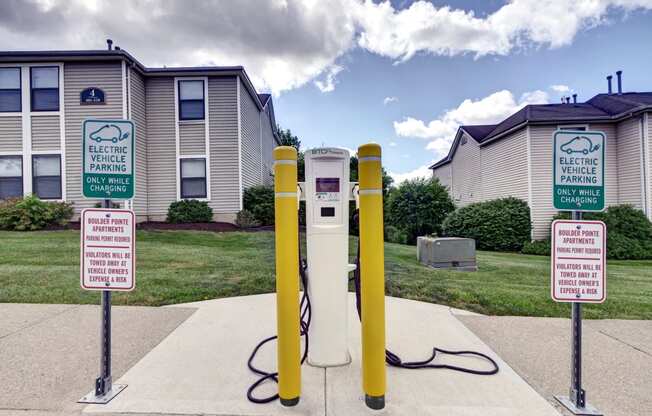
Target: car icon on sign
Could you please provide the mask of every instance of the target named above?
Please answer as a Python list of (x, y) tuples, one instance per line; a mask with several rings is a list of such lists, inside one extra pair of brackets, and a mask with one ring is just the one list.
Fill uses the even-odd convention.
[(577, 136), (569, 141), (561, 145), (560, 150), (568, 154), (579, 153), (586, 155), (595, 151), (600, 148), (600, 144), (594, 145), (593, 142), (588, 137), (584, 136)]
[(115, 124), (106, 124), (101, 127), (90, 134), (90, 139), (95, 141), (99, 143), (106, 141), (114, 143), (114, 144), (126, 139), (130, 136), (128, 132), (123, 133), (119, 126)]

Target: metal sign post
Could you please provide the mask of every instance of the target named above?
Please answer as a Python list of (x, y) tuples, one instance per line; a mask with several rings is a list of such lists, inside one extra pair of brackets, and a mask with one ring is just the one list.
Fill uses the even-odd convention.
[[(587, 403), (586, 398), (586, 393), (582, 386), (582, 302), (576, 301), (571, 303), (571, 383), (568, 397), (564, 396), (554, 396), (557, 400), (575, 415), (588, 415), (599, 416), (603, 414), (592, 406)], [(582, 211), (573, 211), (572, 218), (575, 221), (582, 221)]]
[(82, 230), (81, 235), (80, 283), (83, 290), (101, 290), (100, 358), (100, 375), (96, 378), (94, 389), (77, 402), (82, 403), (106, 404), (128, 386), (112, 383), (111, 364), (111, 312), (112, 290), (130, 291), (135, 287), (135, 253), (134, 249), (135, 231), (135, 216), (132, 210), (111, 210), (111, 199), (131, 199), (134, 195), (134, 174), (135, 168), (134, 157), (135, 133), (133, 123), (129, 120), (84, 120), (82, 130), (82, 193), (85, 198), (103, 198), (102, 209), (85, 209), (81, 215)]
[(600, 221), (582, 221), (582, 211), (603, 211), (605, 206), (605, 191), (604, 184), (606, 135), (601, 131), (577, 131), (559, 130), (553, 134), (553, 206), (559, 210), (572, 210), (572, 221), (560, 220), (552, 223), (551, 272), (551, 297), (558, 302), (571, 302), (571, 383), (568, 396), (554, 396), (560, 403), (575, 415), (602, 415), (602, 413), (587, 403), (585, 391), (582, 387), (582, 302), (602, 303), (606, 296), (606, 226)]

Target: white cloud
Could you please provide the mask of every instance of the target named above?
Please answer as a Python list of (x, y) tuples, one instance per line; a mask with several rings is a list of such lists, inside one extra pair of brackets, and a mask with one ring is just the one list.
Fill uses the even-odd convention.
[(430, 164), (421, 166), (414, 170), (403, 173), (391, 172), (390, 170), (389, 174), (394, 180), (395, 184), (399, 184), (406, 180), (416, 179), (421, 177), (424, 178), (428, 178), (432, 177), (432, 171), (428, 168), (433, 162)]
[(570, 87), (566, 85), (560, 84), (553, 84), (555, 85), (551, 85), (550, 88), (551, 89), (556, 92), (561, 93), (571, 92), (570, 91)]
[(314, 83), (321, 92), (331, 92), (335, 89), (335, 85), (337, 82), (336, 76), (344, 69), (341, 65), (333, 64), (326, 72), (325, 79), (322, 81), (317, 79)]
[(439, 157), (443, 157), (448, 151), (455, 134), (460, 125), (475, 124), (493, 124), (501, 121), (524, 106), (530, 104), (540, 104), (548, 102), (548, 95), (545, 91), (537, 90), (524, 93), (518, 101), (509, 90), (501, 90), (483, 98), (475, 100), (469, 99), (464, 100), (458, 107), (447, 111), (439, 117), (426, 123), (421, 120), (411, 117), (407, 117), (402, 121), (397, 121), (393, 123), (397, 136), (422, 138), (431, 140), (425, 148), (432, 151)]
[(397, 145), (397, 143), (392, 141), (393, 142), (389, 142), (389, 146), (392, 147), (396, 147)]
[(383, 104), (386, 105), (391, 104), (389, 103), (397, 102), (398, 100), (398, 98), (394, 96), (388, 96), (383, 99)]
[[(449, 6), (438, 7), (425, 0), (418, 0), (405, 9), (395, 9), (389, 2), (375, 3), (371, 0), (251, 0), (227, 1), (195, 0), (189, 8), (186, 2), (162, 0), (136, 2), (128, 0), (26, 0), (22, 1), (0, 1), (0, 49), (104, 49), (104, 38), (113, 36), (115, 41), (148, 66), (244, 65), (257, 88), (278, 94), (318, 79), (322, 90), (331, 91), (336, 86), (337, 60), (356, 47), (400, 61), (408, 60), (418, 53), (449, 56), (470, 53), (477, 56), (506, 55), (522, 48), (543, 46), (553, 48), (570, 44), (578, 32), (605, 23), (613, 12), (629, 12), (639, 9), (652, 9), (651, 0), (512, 0), (487, 16), (476, 16), (472, 10), (453, 9)], [(120, 18), (116, 18), (114, 10), (120, 10)]]
[(602, 24), (611, 8), (629, 11), (641, 8), (652, 9), (652, 3), (648, 0), (580, 0), (570, 1), (548, 0), (512, 0), (486, 17), (477, 17), (473, 11), (454, 9), (449, 6), (438, 7), (427, 1), (415, 1), (407, 9), (397, 10), (388, 2), (376, 3), (366, 0), (357, 15), (362, 30), (357, 43), (369, 51), (401, 61), (407, 60), (420, 52), (448, 56), (471, 53), (477, 56), (492, 55), (506, 55), (517, 48), (542, 45), (555, 48), (570, 44), (579, 31)]

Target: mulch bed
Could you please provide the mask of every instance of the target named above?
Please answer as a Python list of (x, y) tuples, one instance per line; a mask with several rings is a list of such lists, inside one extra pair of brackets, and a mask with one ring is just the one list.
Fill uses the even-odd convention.
[[(140, 230), (184, 230), (201, 231), (224, 232), (243, 231), (247, 232), (268, 231), (273, 231), (275, 226), (263, 226), (245, 229), (243, 229), (231, 223), (219, 222), (197, 223), (182, 223), (178, 224), (163, 222), (142, 222), (136, 224), (136, 228)], [(80, 230), (80, 222), (71, 222), (64, 227), (58, 226), (52, 226), (45, 229), (48, 231), (54, 231), (67, 229)]]

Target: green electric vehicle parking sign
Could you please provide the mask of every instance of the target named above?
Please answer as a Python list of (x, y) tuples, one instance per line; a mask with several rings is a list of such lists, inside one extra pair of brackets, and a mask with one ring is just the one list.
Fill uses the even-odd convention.
[(82, 186), (84, 198), (101, 199), (131, 199), (134, 195), (134, 172), (135, 168), (134, 157), (135, 132), (133, 122), (129, 120), (104, 120), (91, 119), (83, 121), (82, 132)]
[(605, 206), (604, 180), (605, 164), (605, 152), (606, 138), (604, 133), (599, 131), (590, 131), (558, 130), (553, 135), (553, 178), (554, 182), (553, 191), (554, 208), (559, 210), (572, 211), (603, 211)]

